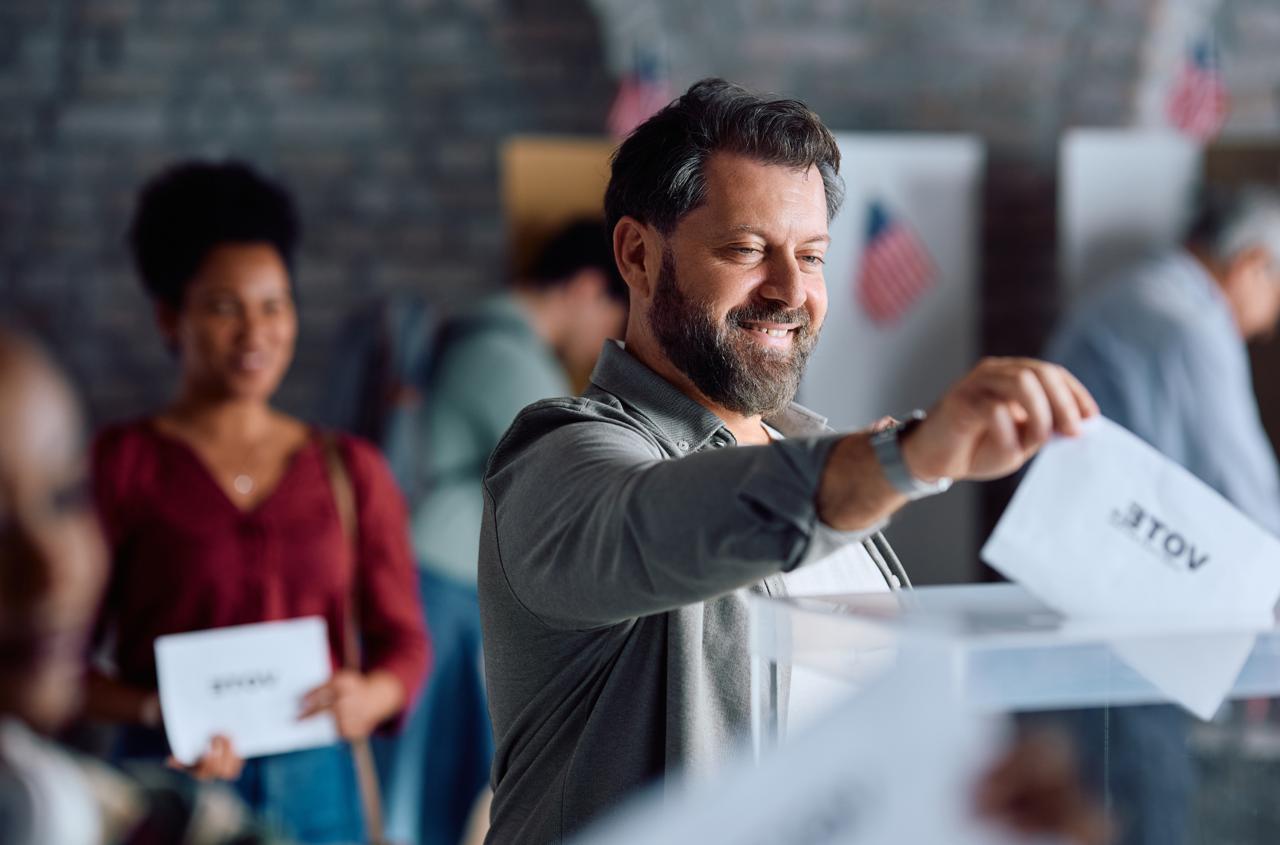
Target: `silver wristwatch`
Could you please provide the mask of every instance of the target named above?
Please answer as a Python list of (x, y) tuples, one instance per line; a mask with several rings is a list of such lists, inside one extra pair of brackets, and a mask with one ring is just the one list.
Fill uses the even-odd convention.
[(925, 482), (912, 475), (904, 462), (901, 447), (901, 439), (927, 417), (924, 411), (915, 410), (904, 420), (872, 435), (870, 444), (886, 478), (895, 489), (912, 501), (945, 492), (953, 485), (953, 479), (942, 476), (933, 482)]

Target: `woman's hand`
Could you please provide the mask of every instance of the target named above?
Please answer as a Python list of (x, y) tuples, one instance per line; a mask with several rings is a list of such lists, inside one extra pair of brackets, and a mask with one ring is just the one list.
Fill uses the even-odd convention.
[(380, 724), (396, 715), (404, 705), (405, 695), (399, 680), (389, 672), (377, 671), (365, 674), (346, 669), (337, 671), (327, 683), (309, 692), (303, 699), (302, 719), (327, 711), (333, 713), (339, 734), (346, 740), (367, 738)]
[(212, 737), (208, 751), (191, 766), (184, 765), (171, 756), (166, 763), (171, 768), (183, 771), (200, 780), (236, 780), (242, 771), (244, 761), (235, 751), (230, 739), (222, 735)]

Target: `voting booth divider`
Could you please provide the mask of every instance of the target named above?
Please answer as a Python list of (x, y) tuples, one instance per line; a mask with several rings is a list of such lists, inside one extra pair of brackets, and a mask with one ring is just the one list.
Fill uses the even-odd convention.
[[(981, 289), (978, 264), (984, 149), (980, 139), (963, 135), (836, 132), (847, 195), (840, 213), (830, 224), (831, 243), (824, 265), (829, 307), (821, 338), (810, 360), (799, 398), (804, 405), (826, 416), (836, 430), (860, 429), (887, 415), (902, 418), (916, 408), (926, 409), (979, 359), (978, 316)], [(945, 495), (919, 502), (895, 516), (886, 533), (916, 584), (957, 583), (971, 580), (977, 570), (977, 490), (970, 485), (958, 485)], [(868, 243), (869, 216), (876, 206), (915, 237), (935, 271), (931, 282), (897, 320), (873, 320), (856, 295)]]
[[(985, 753), (996, 754), (1002, 743), (982, 717), (1011, 716), (1017, 721), (1059, 717), (1093, 716), (1103, 728), (1097, 735), (1070, 736), (1076, 758), (1101, 759), (1101, 779), (1087, 784), (1121, 829), (1148, 824), (1152, 809), (1133, 799), (1136, 790), (1168, 791), (1161, 777), (1171, 755), (1184, 755), (1195, 776), (1190, 790), (1172, 795), (1188, 818), (1176, 826), (1181, 844), (1271, 843), (1280, 820), (1273, 794), (1280, 762), (1280, 731), (1272, 719), (1250, 720), (1249, 709), (1274, 713), (1280, 696), (1280, 625), (1243, 635), (1253, 644), (1216, 717), (1208, 722), (1187, 721), (1191, 728), (1149, 759), (1110, 745), (1125, 717), (1141, 731), (1146, 720), (1181, 714), (1166, 692), (1120, 657), (1126, 646), (1208, 654), (1238, 642), (1241, 631), (1213, 628), (1154, 634), (1123, 625), (1077, 626), (1015, 584), (924, 586), (907, 594), (814, 598), (757, 598), (752, 607), (753, 732), (761, 738), (759, 766), (780, 782), (787, 779), (778, 750), (813, 733), (826, 734), (825, 754), (847, 753), (830, 726), (880, 684), (893, 681), (901, 653), (923, 640), (947, 656), (930, 681), (945, 680), (945, 692), (922, 685), (899, 691), (902, 708), (893, 720), (874, 726), (915, 761), (898, 760), (925, 778), (931, 766), (944, 764), (936, 749), (921, 749), (900, 739), (923, 726), (909, 720), (914, 710), (905, 704), (915, 696), (934, 696), (936, 708), (924, 717), (953, 721), (949, 708), (960, 708), (972, 718), (955, 724), (957, 731), (982, 731), (990, 744)], [(823, 716), (798, 726), (783, 717), (769, 681), (798, 669), (825, 674), (846, 696)], [(894, 839), (852, 838), (831, 840), (857, 845)], [(1145, 841), (1121, 836), (1116, 842)]]

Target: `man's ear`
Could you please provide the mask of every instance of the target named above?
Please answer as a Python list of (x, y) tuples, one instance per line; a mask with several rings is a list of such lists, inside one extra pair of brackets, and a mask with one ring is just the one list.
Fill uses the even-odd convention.
[(635, 297), (648, 299), (661, 269), (661, 246), (657, 233), (652, 227), (626, 215), (615, 226), (613, 234), (614, 255), (621, 275)]
[(1232, 257), (1228, 265), (1228, 277), (1232, 282), (1252, 280), (1258, 274), (1267, 272), (1270, 266), (1271, 258), (1269, 251), (1264, 247), (1256, 245), (1242, 250)]

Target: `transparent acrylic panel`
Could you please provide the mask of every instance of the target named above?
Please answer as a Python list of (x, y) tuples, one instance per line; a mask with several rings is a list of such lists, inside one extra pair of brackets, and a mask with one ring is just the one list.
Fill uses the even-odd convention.
[[(1013, 584), (923, 588), (905, 593), (799, 599), (758, 599), (752, 608), (753, 725), (758, 751), (768, 750), (822, 711), (811, 699), (822, 698), (832, 704), (866, 686), (892, 667), (899, 650), (915, 639), (945, 645), (953, 685), (960, 701), (977, 712), (1009, 714), (1021, 728), (1051, 728), (1071, 744), (1085, 784), (1114, 821), (1119, 845), (1164, 845), (1280, 842), (1280, 629), (1246, 630), (1221, 621), (1136, 627), (1122, 622), (1065, 620)], [(1179, 664), (1178, 656), (1228, 654), (1234, 647), (1241, 654), (1241, 669), (1228, 661), (1221, 705), (1203, 720), (1174, 702), (1193, 663)], [(1155, 652), (1169, 655), (1164, 675), (1139, 672), (1119, 655)], [(798, 711), (788, 698), (799, 690), (810, 702)]]

